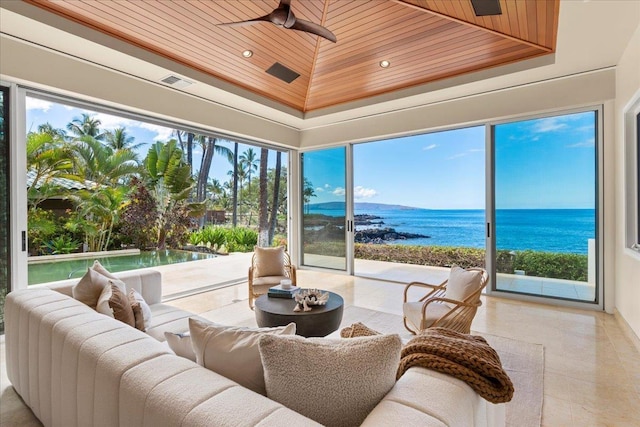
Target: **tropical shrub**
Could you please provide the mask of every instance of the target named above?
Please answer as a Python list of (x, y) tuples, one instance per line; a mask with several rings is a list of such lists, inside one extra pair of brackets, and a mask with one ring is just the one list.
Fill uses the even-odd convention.
[(121, 215), (121, 224), (120, 231), (123, 241), (134, 244), (138, 249), (144, 249), (154, 247), (157, 240), (156, 222), (157, 218), (157, 209), (155, 200), (142, 181), (135, 178), (131, 181), (132, 192), (130, 195), (130, 202)]
[(514, 262), (514, 269), (525, 271), (526, 275), (533, 276), (573, 280), (586, 282), (588, 271), (588, 255), (555, 253), (527, 250), (525, 251), (516, 251)]
[(28, 236), (30, 251), (35, 255), (44, 254), (44, 243), (52, 238), (59, 230), (55, 217), (53, 212), (37, 208), (29, 209), (28, 220)]
[(72, 238), (66, 235), (61, 235), (56, 237), (45, 243), (45, 247), (49, 250), (52, 255), (63, 254), (68, 254), (73, 252), (77, 250), (81, 243), (81, 242), (73, 240)]
[(188, 237), (188, 240), (191, 245), (196, 246), (203, 244), (205, 242), (202, 231), (197, 230), (191, 232)]
[[(355, 258), (363, 259), (431, 266), (449, 267), (455, 264), (465, 268), (485, 266), (485, 250), (477, 248), (429, 246), (360, 244), (356, 243), (355, 248)], [(499, 273), (507, 273), (512, 274), (517, 270), (523, 270), (529, 276), (556, 278), (568, 280), (587, 281), (588, 261), (588, 255), (540, 252), (531, 250), (519, 251), (498, 250), (496, 268)], [(311, 253), (322, 253), (337, 249), (332, 245), (317, 243), (311, 246), (305, 245), (305, 251)]]
[(211, 249), (216, 250), (227, 243), (227, 233), (225, 229), (221, 227), (208, 226), (201, 230), (202, 239), (203, 243), (207, 244)]
[(256, 231), (248, 228), (240, 227), (227, 229), (227, 250), (230, 252), (251, 252), (257, 243), (258, 235)]

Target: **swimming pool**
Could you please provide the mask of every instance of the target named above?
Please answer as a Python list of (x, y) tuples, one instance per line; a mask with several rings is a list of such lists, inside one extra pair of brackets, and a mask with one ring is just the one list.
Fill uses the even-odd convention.
[(215, 258), (217, 255), (177, 250), (157, 250), (155, 251), (146, 251), (133, 255), (112, 256), (78, 259), (74, 259), (37, 263), (29, 263), (28, 268), (28, 284), (30, 285), (74, 278), (81, 278), (96, 259), (110, 272), (116, 272), (179, 263)]

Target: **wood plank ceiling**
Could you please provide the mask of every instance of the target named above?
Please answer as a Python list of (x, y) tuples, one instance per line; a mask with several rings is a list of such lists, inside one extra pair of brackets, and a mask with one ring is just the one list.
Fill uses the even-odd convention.
[[(240, 27), (219, 26), (215, 24), (246, 20), (266, 15), (278, 6), (278, 0), (200, 0), (178, 1), (141, 0), (131, 1), (95, 0), (24, 0), (30, 3), (259, 94), (304, 112), (323, 108), (442, 79), (552, 53), (555, 49), (560, 0), (500, 0), (502, 15), (477, 17), (469, 0), (292, 0), (291, 7), (297, 17), (325, 26), (337, 36), (337, 44), (304, 32), (283, 29), (264, 21)], [(301, 75), (291, 83), (287, 83), (265, 72), (276, 61)], [(250, 49), (254, 55), (246, 59), (241, 53)], [(380, 66), (382, 60), (390, 61), (388, 69)]]

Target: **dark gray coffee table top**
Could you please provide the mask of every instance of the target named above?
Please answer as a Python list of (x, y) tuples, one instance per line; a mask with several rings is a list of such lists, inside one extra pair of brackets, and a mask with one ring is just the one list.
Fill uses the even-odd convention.
[(311, 311), (305, 312), (304, 311), (294, 312), (296, 304), (294, 299), (278, 298), (268, 297), (265, 293), (255, 300), (255, 310), (256, 320), (259, 327), (268, 327), (283, 326), (292, 322), (296, 323), (296, 334), (307, 337), (323, 337), (333, 332), (338, 329), (342, 320), (343, 308), (344, 301), (341, 296), (333, 292), (329, 292), (329, 298), (326, 304), (322, 306), (312, 306)]

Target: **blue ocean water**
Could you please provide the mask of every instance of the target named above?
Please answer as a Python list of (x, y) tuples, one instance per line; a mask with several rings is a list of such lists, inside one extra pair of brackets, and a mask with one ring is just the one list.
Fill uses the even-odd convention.
[[(595, 209), (497, 209), (496, 214), (496, 241), (498, 249), (517, 250), (528, 250), (566, 253), (587, 254), (588, 239), (595, 239)], [(485, 248), (485, 210), (464, 210), (388, 209), (362, 210), (356, 209), (355, 214), (367, 214), (379, 216), (384, 223), (379, 227), (389, 227), (401, 232), (426, 235), (431, 237), (393, 241), (394, 244), (451, 246)], [(312, 207), (310, 212), (332, 216), (341, 216), (341, 210), (325, 209), (316, 209)]]

